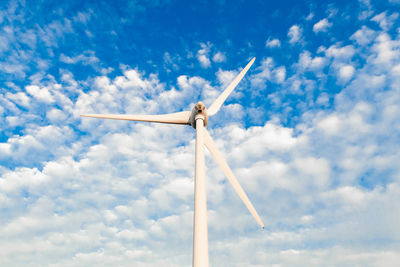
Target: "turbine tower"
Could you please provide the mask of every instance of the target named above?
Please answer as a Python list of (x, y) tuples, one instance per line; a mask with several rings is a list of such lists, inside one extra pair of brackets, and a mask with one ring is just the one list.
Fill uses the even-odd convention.
[(257, 212), (226, 162), (206, 129), (208, 122), (208, 118), (216, 114), (222, 106), (224, 102), (240, 81), (254, 62), (254, 57), (231, 83), (214, 102), (208, 110), (202, 102), (198, 102), (192, 110), (169, 114), (159, 115), (131, 115), (109, 114), (83, 114), (80, 116), (107, 119), (154, 122), (172, 124), (184, 124), (192, 126), (196, 131), (195, 174), (194, 213), (193, 253), (193, 267), (209, 267), (208, 241), (207, 207), (206, 196), (206, 186), (205, 163), (204, 145), (205, 145), (221, 168), (236, 192), (244, 203), (259, 225), (264, 229), (264, 225)]

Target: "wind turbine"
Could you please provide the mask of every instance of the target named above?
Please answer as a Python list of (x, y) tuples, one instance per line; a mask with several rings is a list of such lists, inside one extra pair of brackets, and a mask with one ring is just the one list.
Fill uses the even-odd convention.
[(259, 225), (264, 229), (264, 225), (257, 212), (226, 162), (206, 129), (208, 122), (208, 118), (216, 114), (223, 104), (226, 99), (244, 76), (255, 60), (254, 57), (207, 110), (205, 106), (202, 102), (198, 102), (191, 111), (185, 111), (176, 113), (160, 115), (131, 115), (109, 114), (82, 114), (83, 117), (88, 117), (109, 119), (152, 122), (174, 124), (183, 124), (192, 126), (196, 131), (195, 174), (194, 218), (193, 255), (193, 267), (209, 267), (208, 241), (207, 207), (206, 198), (206, 184), (205, 165), (204, 144), (208, 149), (225, 174), (235, 190)]

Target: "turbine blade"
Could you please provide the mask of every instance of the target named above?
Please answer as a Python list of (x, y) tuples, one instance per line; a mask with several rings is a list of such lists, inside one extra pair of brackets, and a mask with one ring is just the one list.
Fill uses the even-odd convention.
[(255, 61), (255, 56), (239, 74), (230, 84), (223, 92), (214, 102), (207, 111), (208, 115), (208, 116), (212, 116), (216, 114), (219, 110), (226, 99), (231, 93), (244, 76)]
[(207, 148), (211, 153), (215, 159), (218, 164), (219, 165), (237, 193), (246, 206), (257, 222), (264, 229), (264, 225), (259, 216), (257, 212), (239, 183), (233, 173), (224, 159), (221, 154), (216, 145), (209, 134), (207, 130), (204, 130), (204, 142)]
[(106, 119), (125, 120), (134, 121), (155, 122), (159, 123), (180, 124), (188, 124), (191, 113), (190, 111), (185, 111), (181, 112), (169, 114), (157, 115), (136, 115), (114, 114), (83, 114), (79, 116), (86, 117), (99, 118)]

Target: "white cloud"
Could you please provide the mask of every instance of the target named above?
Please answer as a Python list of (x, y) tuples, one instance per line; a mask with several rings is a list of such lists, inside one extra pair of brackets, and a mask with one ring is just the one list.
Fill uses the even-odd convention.
[(358, 44), (363, 46), (367, 45), (373, 41), (376, 34), (376, 32), (372, 30), (364, 25), (363, 25), (361, 29), (356, 31), (350, 38), (350, 39), (355, 40)]
[(31, 95), (40, 101), (46, 103), (53, 103), (54, 101), (54, 99), (50, 92), (49, 88), (45, 87), (40, 88), (39, 86), (35, 85), (28, 85), (30, 86), (26, 86), (26, 91)]
[(322, 107), (330, 105), (329, 104), (329, 95), (326, 93), (321, 93), (318, 97), (316, 101), (316, 104), (322, 106)]
[(215, 53), (212, 59), (213, 61), (218, 63), (223, 62), (225, 62), (226, 61), (226, 57), (224, 53), (220, 52), (216, 52), (218, 53)]
[(46, 117), (48, 118), (50, 122), (54, 123), (58, 122), (62, 122), (66, 120), (67, 118), (66, 114), (61, 110), (56, 108), (53, 108), (46, 113)]
[(392, 27), (399, 16), (399, 13), (393, 13), (389, 16), (387, 16), (387, 12), (385, 11), (373, 17), (371, 20), (377, 22), (382, 29), (386, 31), (390, 29)]
[(178, 77), (177, 82), (178, 87), (182, 90), (181, 93), (181, 97), (191, 103), (195, 102), (194, 99), (198, 99), (201, 93), (203, 97), (201, 98), (205, 104), (212, 104), (207, 101), (212, 101), (211, 98), (219, 93), (209, 84), (209, 82), (204, 79), (200, 77), (190, 77), (183, 75)]
[(294, 160), (293, 164), (296, 170), (296, 173), (301, 176), (302, 174), (310, 180), (308, 183), (309, 185), (316, 186), (320, 188), (325, 188), (329, 185), (330, 181), (330, 177), (331, 169), (329, 162), (325, 159), (321, 158), (306, 157), (302, 157)]
[(286, 77), (286, 68), (283, 66), (279, 66), (281, 67), (276, 68), (274, 72), (275, 72), (276, 81), (277, 83), (281, 83), (284, 82), (284, 81)]
[(272, 48), (276, 47), (280, 47), (281, 45), (281, 44), (280, 40), (275, 38), (276, 39), (272, 39), (268, 38), (268, 40), (266, 42), (266, 47)]
[(340, 124), (340, 120), (337, 115), (333, 115), (329, 116), (320, 121), (317, 125), (318, 128), (322, 129), (325, 133), (330, 134), (335, 134), (339, 132), (341, 123)]
[(393, 64), (393, 62), (400, 58), (400, 52), (398, 48), (397, 48), (399, 45), (398, 41), (392, 41), (390, 36), (386, 33), (383, 33), (379, 34), (374, 45), (373, 46), (374, 51), (375, 51), (377, 56), (374, 60), (374, 63), (382, 68), (384, 68)]
[(297, 25), (293, 25), (289, 30), (287, 36), (288, 34), (289, 39), (289, 43), (293, 44), (296, 43), (300, 42), (302, 37), (302, 28)]
[(252, 86), (262, 90), (266, 87), (266, 82), (271, 79), (272, 74), (272, 70), (274, 65), (273, 59), (270, 57), (268, 57), (261, 62), (261, 66), (259, 68), (259, 73), (255, 74), (250, 78)]
[(395, 77), (400, 77), (400, 64), (395, 65), (392, 69), (392, 72)]
[(209, 56), (211, 45), (210, 43), (204, 44), (205, 43), (201, 43), (201, 48), (197, 53), (197, 58), (200, 64), (203, 68), (207, 68), (211, 66), (211, 62), (209, 58)]
[(46, 47), (56, 47), (58, 46), (59, 38), (61, 38), (64, 34), (73, 32), (73, 30), (70, 19), (65, 18), (62, 20), (55, 20), (53, 21), (49, 24), (43, 27), (38, 26), (37, 32), (38, 38), (38, 39), (46, 45)]
[(203, 68), (208, 68), (211, 64), (211, 62), (207, 56), (203, 54), (198, 54), (198, 59), (200, 63)]
[(60, 61), (69, 64), (73, 64), (82, 63), (83, 65), (87, 65), (98, 64), (100, 60), (96, 57), (94, 51), (93, 51), (87, 50), (89, 51), (84, 51), (82, 54), (72, 57), (67, 56), (63, 54), (60, 55)]
[(14, 101), (15, 103), (24, 107), (28, 107), (29, 103), (30, 103), (30, 99), (24, 92), (20, 92), (13, 94), (8, 92), (7, 94), (6, 92), (6, 98), (7, 98)]
[(325, 18), (321, 20), (315, 24), (314, 23), (313, 30), (315, 33), (322, 32), (326, 32), (332, 25), (332, 23), (331, 23)]
[(171, 56), (170, 53), (166, 52), (165, 52), (163, 57), (164, 63), (166, 67), (167, 72), (171, 72), (173, 70), (179, 70), (179, 67), (177, 63), (179, 63), (181, 60), (182, 59), (178, 56)]
[(93, 12), (94, 11), (90, 10), (87, 12), (78, 12), (77, 15), (75, 15), (72, 19), (73, 21), (78, 22), (79, 22), (86, 25), (87, 23), (91, 18)]
[(309, 51), (305, 51), (300, 54), (299, 59), (299, 63), (298, 61), (297, 66), (302, 70), (310, 70), (316, 72), (318, 72), (322, 70), (327, 64), (327, 59), (323, 57), (318, 57), (318, 56), (313, 58), (312, 59), (311, 54)]
[(351, 65), (344, 65), (346, 66), (342, 66), (339, 70), (339, 77), (341, 81), (346, 82), (352, 78), (355, 72), (355, 70), (353, 66)]
[(325, 52), (326, 56), (330, 57), (334, 57), (336, 59), (343, 60), (347, 60), (351, 59), (354, 55), (356, 51), (352, 45), (348, 45), (343, 47), (339, 47), (338, 45), (331, 45)]
[(327, 63), (326, 64), (326, 59), (322, 57), (316, 57), (314, 58), (313, 58), (310, 65), (310, 69), (315, 70), (319, 70), (324, 67)]
[(8, 156), (11, 152), (11, 144), (7, 143), (0, 143), (0, 152), (1, 152), (0, 156), (3, 157), (6, 155)]

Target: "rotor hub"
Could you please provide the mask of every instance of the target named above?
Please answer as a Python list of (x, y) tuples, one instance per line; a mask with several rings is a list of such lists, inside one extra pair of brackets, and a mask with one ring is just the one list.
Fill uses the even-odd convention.
[(196, 120), (198, 119), (202, 119), (205, 127), (207, 126), (208, 122), (207, 110), (203, 102), (198, 102), (194, 107), (190, 118), (189, 123), (193, 128), (196, 128)]

